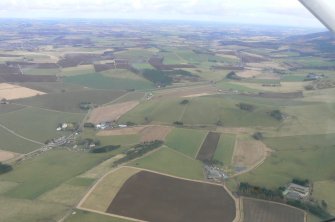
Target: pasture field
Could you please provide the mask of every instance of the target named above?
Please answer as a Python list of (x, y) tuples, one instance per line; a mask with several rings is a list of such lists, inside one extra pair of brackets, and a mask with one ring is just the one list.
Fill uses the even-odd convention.
[(319, 181), (314, 183), (313, 186), (313, 197), (320, 201), (325, 200), (328, 206), (328, 208), (327, 206), (328, 211), (334, 215), (335, 213), (335, 196), (334, 192), (335, 188), (335, 181), (333, 180), (330, 180), (326, 181)]
[(221, 133), (209, 132), (206, 137), (200, 149), (196, 158), (199, 160), (206, 162), (206, 161), (210, 161), (212, 160), (218, 145), (218, 143), (220, 139)]
[(277, 131), (275, 135), (278, 136), (300, 135), (304, 135), (308, 134), (310, 135), (317, 134), (322, 134), (335, 133), (335, 121), (333, 117), (334, 115), (334, 106), (331, 104), (324, 104), (315, 104), (300, 106), (293, 106), (285, 107), (282, 111), (288, 114), (290, 119), (280, 126)]
[(129, 121), (139, 124), (146, 124), (147, 121), (154, 122), (158, 122), (156, 123), (162, 122), (171, 124), (179, 119), (183, 112), (184, 108), (183, 106), (179, 104), (180, 101), (176, 99), (168, 99), (164, 100), (154, 101), (153, 100), (142, 103), (133, 110), (129, 112), (122, 117), (121, 116), (120, 122), (125, 123)]
[(270, 188), (276, 188), (291, 181), (294, 178), (305, 178), (315, 182), (317, 181), (332, 180), (334, 170), (333, 157), (335, 154), (335, 150), (333, 146), (334, 136), (332, 135), (315, 135), (297, 136), (276, 138), (266, 139), (265, 142), (269, 147), (276, 150), (272, 153), (261, 166), (249, 173), (237, 177), (237, 181), (245, 181), (253, 184)]
[(75, 214), (71, 214), (65, 221), (66, 222), (91, 222), (95, 221), (100, 222), (131, 222), (128, 220), (122, 219), (110, 216), (103, 215), (95, 213), (79, 210), (75, 210)]
[(56, 129), (59, 123), (70, 122), (80, 122), (83, 117), (83, 114), (60, 113), (60, 112), (49, 111), (36, 108), (26, 108), (15, 112), (9, 113), (4, 114), (0, 116), (0, 123), (4, 125), (15, 132), (30, 139), (36, 140), (43, 143), (48, 139), (50, 139), (61, 136), (65, 133), (57, 132)]
[(204, 183), (187, 181), (166, 176), (150, 172), (141, 171), (128, 179), (124, 184), (109, 206), (106, 212), (118, 215), (149, 221), (160, 221), (165, 222), (174, 221), (178, 222), (187, 221), (201, 222), (206, 221), (212, 221), (231, 222), (235, 218), (236, 210), (234, 199), (230, 195), (222, 186)]
[[(134, 122), (138, 124), (147, 124), (147, 121), (157, 123), (165, 123), (170, 124), (176, 121), (180, 121), (187, 125), (212, 125), (216, 126), (220, 120), (226, 127), (271, 126), (275, 126), (279, 125), (279, 121), (274, 120), (268, 113), (271, 109), (271, 107), (259, 104), (254, 112), (248, 112), (241, 110), (236, 106), (240, 101), (233, 97), (217, 95), (216, 96), (193, 97), (187, 105), (180, 105), (181, 99), (177, 99), (167, 98), (163, 100), (152, 100), (141, 104), (121, 118), (121, 122), (124, 123), (128, 121)], [(251, 97), (250, 100), (254, 100)]]
[(24, 106), (13, 104), (0, 104), (0, 115), (2, 115), (4, 113), (13, 112), (24, 108)]
[(94, 73), (94, 69), (93, 65), (78, 65), (80, 66), (66, 68), (62, 68), (61, 71), (60, 75), (68, 77), (69, 76), (74, 76), (88, 74)]
[(0, 139), (1, 143), (0, 146), (0, 150), (10, 151), (11, 152), (22, 153), (22, 154), (30, 152), (38, 148), (40, 148), (41, 145), (36, 143), (34, 143), (18, 137), (9, 132), (1, 127), (0, 128)]
[(179, 153), (169, 148), (164, 147), (146, 156), (130, 163), (131, 167), (132, 166), (155, 171), (179, 177), (191, 179), (201, 180), (204, 178), (202, 164), (201, 162), (190, 158)]
[(105, 76), (115, 78), (131, 80), (138, 80), (147, 81), (140, 75), (134, 73), (128, 70), (122, 69), (110, 69), (112, 70), (105, 71), (100, 73)]
[(252, 112), (248, 112), (240, 109), (236, 106), (240, 101), (224, 96), (207, 96), (205, 97), (201, 97), (193, 98), (189, 104), (181, 120), (185, 124), (196, 125), (194, 124), (217, 125), (217, 121), (221, 121), (226, 127), (230, 127), (267, 126), (274, 126), (278, 124), (278, 121), (274, 120), (268, 113), (270, 108), (261, 105), (257, 105), (256, 109)]
[(19, 184), (4, 194), (5, 196), (13, 198), (28, 199), (33, 200), (50, 191), (56, 188), (60, 185), (81, 174), (95, 166), (106, 159), (110, 158), (110, 154), (103, 154), (77, 153), (64, 150), (58, 150), (56, 151), (49, 151), (32, 160), (28, 160), (14, 169), (14, 170), (7, 174), (1, 175), (0, 180), (1, 181), (15, 182)]
[(232, 164), (236, 167), (248, 169), (251, 169), (262, 163), (267, 157), (269, 154), (269, 150), (263, 142), (247, 138), (237, 138), (236, 144), (233, 155), (232, 160)]
[(87, 74), (78, 76), (74, 76), (66, 77), (64, 80), (65, 83), (68, 83), (75, 84), (87, 87), (94, 89), (117, 90), (127, 90), (134, 89), (139, 90), (150, 89), (154, 88), (154, 84), (146, 80), (136, 79), (137, 80), (129, 79), (110, 77), (108, 77), (102, 74), (96, 73), (92, 73), (94, 74)]
[(223, 162), (225, 166), (230, 166), (235, 146), (236, 135), (232, 134), (222, 134), (219, 141), (216, 151), (214, 155), (214, 160), (217, 160)]
[(30, 106), (66, 112), (77, 112), (75, 113), (83, 112), (79, 106), (81, 102), (91, 102), (92, 104), (101, 105), (112, 101), (118, 98), (127, 92), (120, 90), (113, 91), (101, 90), (83, 90), (85, 91), (67, 92), (53, 93), (49, 94), (28, 99), (16, 100), (15, 99), (15, 103)]
[(56, 93), (71, 92), (87, 90), (87, 87), (81, 86), (68, 83), (60, 82), (44, 82), (43, 84), (34, 82), (26, 82), (24, 83), (20, 83), (20, 85), (25, 87), (33, 89), (38, 91), (42, 91), (48, 94), (52, 93)]
[(95, 211), (106, 212), (110, 204), (126, 181), (132, 176), (141, 171), (136, 169), (126, 167), (122, 167), (117, 170), (112, 172), (108, 174), (94, 187), (89, 191), (90, 193), (89, 195), (79, 207), (86, 209), (97, 210)]
[(60, 69), (50, 69), (34, 68), (25, 68), (27, 69), (23, 69), (22, 71), (24, 75), (58, 75), (62, 72), (61, 71)]
[(23, 221), (56, 221), (63, 217), (68, 210), (66, 206), (60, 204), (35, 200), (29, 200), (12, 198), (0, 196), (0, 221), (12, 222)]
[(282, 221), (289, 222), (305, 222), (305, 215), (304, 211), (284, 205), (276, 203), (259, 200), (246, 198), (243, 198), (243, 205), (244, 221), (247, 222), (284, 222)]
[(131, 49), (124, 51), (118, 52), (115, 54), (118, 59), (126, 59), (131, 61), (132, 62), (137, 62), (146, 61), (158, 51), (155, 49), (148, 49), (150, 50), (139, 48), (131, 48)]
[(198, 151), (204, 140), (207, 134), (207, 131), (194, 130), (192, 129), (174, 128), (171, 133), (167, 136), (166, 141), (166, 145), (171, 148), (176, 150), (193, 158), (197, 155)]

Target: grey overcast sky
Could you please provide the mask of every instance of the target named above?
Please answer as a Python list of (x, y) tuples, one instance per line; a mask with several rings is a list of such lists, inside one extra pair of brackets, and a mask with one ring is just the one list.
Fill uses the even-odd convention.
[[(300, 4), (298, 0), (51, 0), (0, 0), (0, 18), (103, 18), (120, 18), (143, 19), (156, 19), (189, 20), (214, 21), (233, 23), (241, 23), (264, 24), (307, 27), (314, 27), (319, 28), (323, 26)], [(319, 0), (332, 2), (333, 0)]]

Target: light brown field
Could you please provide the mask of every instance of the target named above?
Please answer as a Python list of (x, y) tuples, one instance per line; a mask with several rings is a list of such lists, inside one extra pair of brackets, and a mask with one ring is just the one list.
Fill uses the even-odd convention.
[(124, 167), (113, 171), (107, 174), (98, 181), (91, 189), (82, 200), (77, 207), (80, 207), (90, 209), (102, 212), (105, 212), (110, 204), (121, 188), (126, 181), (133, 175), (139, 172), (139, 170), (132, 168)]
[(158, 92), (157, 93), (154, 97), (153, 99), (172, 98), (182, 97), (183, 98), (189, 98), (193, 97), (209, 95), (218, 94), (218, 89), (210, 85), (205, 85), (207, 86), (196, 86), (184, 88), (172, 89), (162, 90)]
[(260, 141), (252, 140), (237, 140), (236, 143), (234, 153), (232, 158), (234, 166), (244, 167), (248, 170), (252, 169), (260, 165), (266, 158), (271, 152), (271, 151), (265, 144)]
[(90, 116), (88, 121), (92, 123), (98, 124), (99, 123), (109, 121), (116, 121), (123, 115), (137, 106), (140, 103), (137, 101), (131, 101), (129, 102), (119, 103), (106, 106), (99, 107), (93, 110)]
[(185, 96), (182, 97), (184, 98), (191, 98), (204, 96), (211, 95), (208, 93), (200, 93), (198, 94), (193, 94)]
[(11, 152), (0, 150), (0, 162), (4, 162), (11, 159), (15, 158), (18, 154), (13, 153)]
[(150, 126), (148, 127), (147, 127), (140, 132), (141, 136), (141, 142), (148, 142), (156, 140), (159, 140), (164, 141), (167, 135), (171, 132), (172, 128), (167, 126)]
[(257, 77), (263, 74), (264, 73), (260, 70), (254, 69), (247, 69), (243, 71), (240, 71), (236, 74), (239, 76), (243, 78), (250, 78)]
[(101, 131), (97, 133), (97, 136), (114, 136), (127, 135), (131, 135), (138, 134), (145, 128), (147, 127), (143, 126), (140, 126), (138, 127), (120, 128), (107, 130)]
[(124, 128), (118, 129), (114, 129), (102, 131), (98, 132), (97, 136), (113, 136), (126, 135), (130, 135), (139, 134), (141, 138), (140, 141), (143, 142), (147, 142), (156, 140), (160, 140), (164, 141), (166, 137), (170, 132), (172, 128), (168, 126), (140, 126), (136, 127)]
[(24, 87), (12, 84), (4, 83), (0, 83), (0, 99), (2, 99), (4, 98), (8, 100), (12, 100), (16, 99), (32, 97), (45, 94), (44, 92), (39, 91)]

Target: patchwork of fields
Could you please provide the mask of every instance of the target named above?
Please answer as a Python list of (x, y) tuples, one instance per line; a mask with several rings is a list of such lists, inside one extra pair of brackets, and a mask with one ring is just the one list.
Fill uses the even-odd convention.
[[(251, 27), (239, 29), (172, 24), (160, 24), (142, 23), (138, 25), (102, 22), (102, 24), (70, 22), (65, 24), (55, 22), (30, 25), (30, 20), (25, 27), (13, 24), (0, 27), (2, 37), (0, 55), (0, 163), (12, 165), (11, 171), (1, 172), (8, 166), (0, 164), (0, 221), (8, 222), (25, 221), (103, 222), (150, 221), (232, 221), (240, 219), (246, 222), (310, 222), (312, 212), (305, 221), (306, 212), (281, 204), (239, 196), (239, 186), (244, 182), (256, 187), (255, 192), (284, 187), (294, 179), (308, 180), (313, 188), (311, 199), (331, 214), (335, 214), (334, 175), (335, 137), (335, 83), (333, 54), (334, 38), (322, 33), (309, 36), (290, 37), (291, 31), (262, 32)], [(108, 121), (109, 129), (101, 130), (96, 124)]]

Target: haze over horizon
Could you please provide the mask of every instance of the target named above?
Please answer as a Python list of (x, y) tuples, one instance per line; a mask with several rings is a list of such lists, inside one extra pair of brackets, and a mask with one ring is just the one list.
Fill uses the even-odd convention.
[[(0, 18), (10, 18), (53, 19), (64, 18), (69, 19), (73, 18), (90, 19), (138, 19), (161, 20), (180, 20), (203, 21), (210, 21), (231, 23), (250, 24), (285, 26), (292, 26), (308, 28), (323, 28), (323, 25), (315, 18), (296, 0), (275, 0), (271, 1), (265, 0), (254, 0), (250, 1), (240, 0), (125, 0), (121, 1), (111, 0), (60, 0), (48, 2), (41, 0), (2, 0), (0, 3)], [(323, 0), (329, 2), (332, 0)]]

